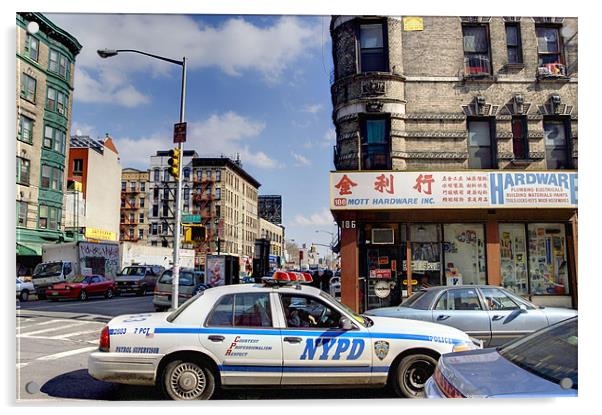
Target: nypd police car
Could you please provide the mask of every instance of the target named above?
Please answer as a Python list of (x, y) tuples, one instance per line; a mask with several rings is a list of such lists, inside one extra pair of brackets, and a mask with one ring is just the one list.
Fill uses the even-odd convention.
[(224, 286), (207, 289), (189, 300), (174, 312), (127, 315), (114, 318), (101, 332), (99, 349), (89, 356), (89, 374), (99, 380), (128, 384), (161, 386), (168, 397), (179, 400), (209, 399), (217, 387), (266, 386), (282, 387), (297, 386), (384, 386), (389, 382), (400, 397), (420, 397), (424, 395), (424, 384), (433, 373), (438, 359), (442, 354), (479, 348), (468, 335), (452, 327), (432, 323), (383, 317), (360, 316), (321, 290), (301, 284), (312, 280), (309, 274), (278, 271), (265, 283)]

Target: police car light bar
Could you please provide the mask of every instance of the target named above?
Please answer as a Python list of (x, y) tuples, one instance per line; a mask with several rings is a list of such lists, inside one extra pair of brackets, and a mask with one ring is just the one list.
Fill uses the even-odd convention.
[(282, 285), (294, 283), (298, 284), (301, 283), (310, 283), (314, 281), (310, 273), (305, 273), (298, 272), (288, 271), (290, 272), (282, 271), (275, 271), (271, 277), (266, 277), (262, 278), (265, 283), (272, 284), (282, 284)]

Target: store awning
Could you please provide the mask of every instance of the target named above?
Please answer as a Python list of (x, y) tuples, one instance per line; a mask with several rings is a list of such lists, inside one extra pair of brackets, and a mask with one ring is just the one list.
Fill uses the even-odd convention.
[(16, 243), (16, 255), (21, 256), (40, 256), (42, 255), (42, 251), (41, 246), (37, 245), (26, 245), (18, 243)]

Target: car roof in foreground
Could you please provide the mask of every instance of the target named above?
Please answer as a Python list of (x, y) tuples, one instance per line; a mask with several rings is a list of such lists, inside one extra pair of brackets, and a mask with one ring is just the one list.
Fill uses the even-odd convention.
[(210, 288), (206, 291), (216, 294), (237, 293), (241, 293), (263, 291), (271, 291), (278, 292), (280, 291), (290, 293), (298, 293), (318, 295), (322, 291), (306, 284), (300, 284), (301, 289), (297, 289), (295, 285), (271, 285), (260, 283), (255, 283), (253, 284), (245, 284), (227, 285)]
[(489, 288), (504, 289), (504, 287), (492, 285), (478, 284), (467, 284), (465, 285), (442, 286), (436, 286), (425, 288), (420, 289), (420, 291), (438, 291), (446, 289), (456, 289), (479, 288)]

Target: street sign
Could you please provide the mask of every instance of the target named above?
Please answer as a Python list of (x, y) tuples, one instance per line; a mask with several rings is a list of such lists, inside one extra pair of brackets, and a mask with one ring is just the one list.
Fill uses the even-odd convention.
[(186, 215), (182, 215), (182, 223), (200, 223), (201, 221), (201, 215), (195, 214), (184, 214)]
[(186, 137), (187, 123), (185, 122), (181, 122), (183, 123), (178, 123), (174, 124), (174, 131), (173, 142), (176, 143), (182, 143), (186, 142)]

